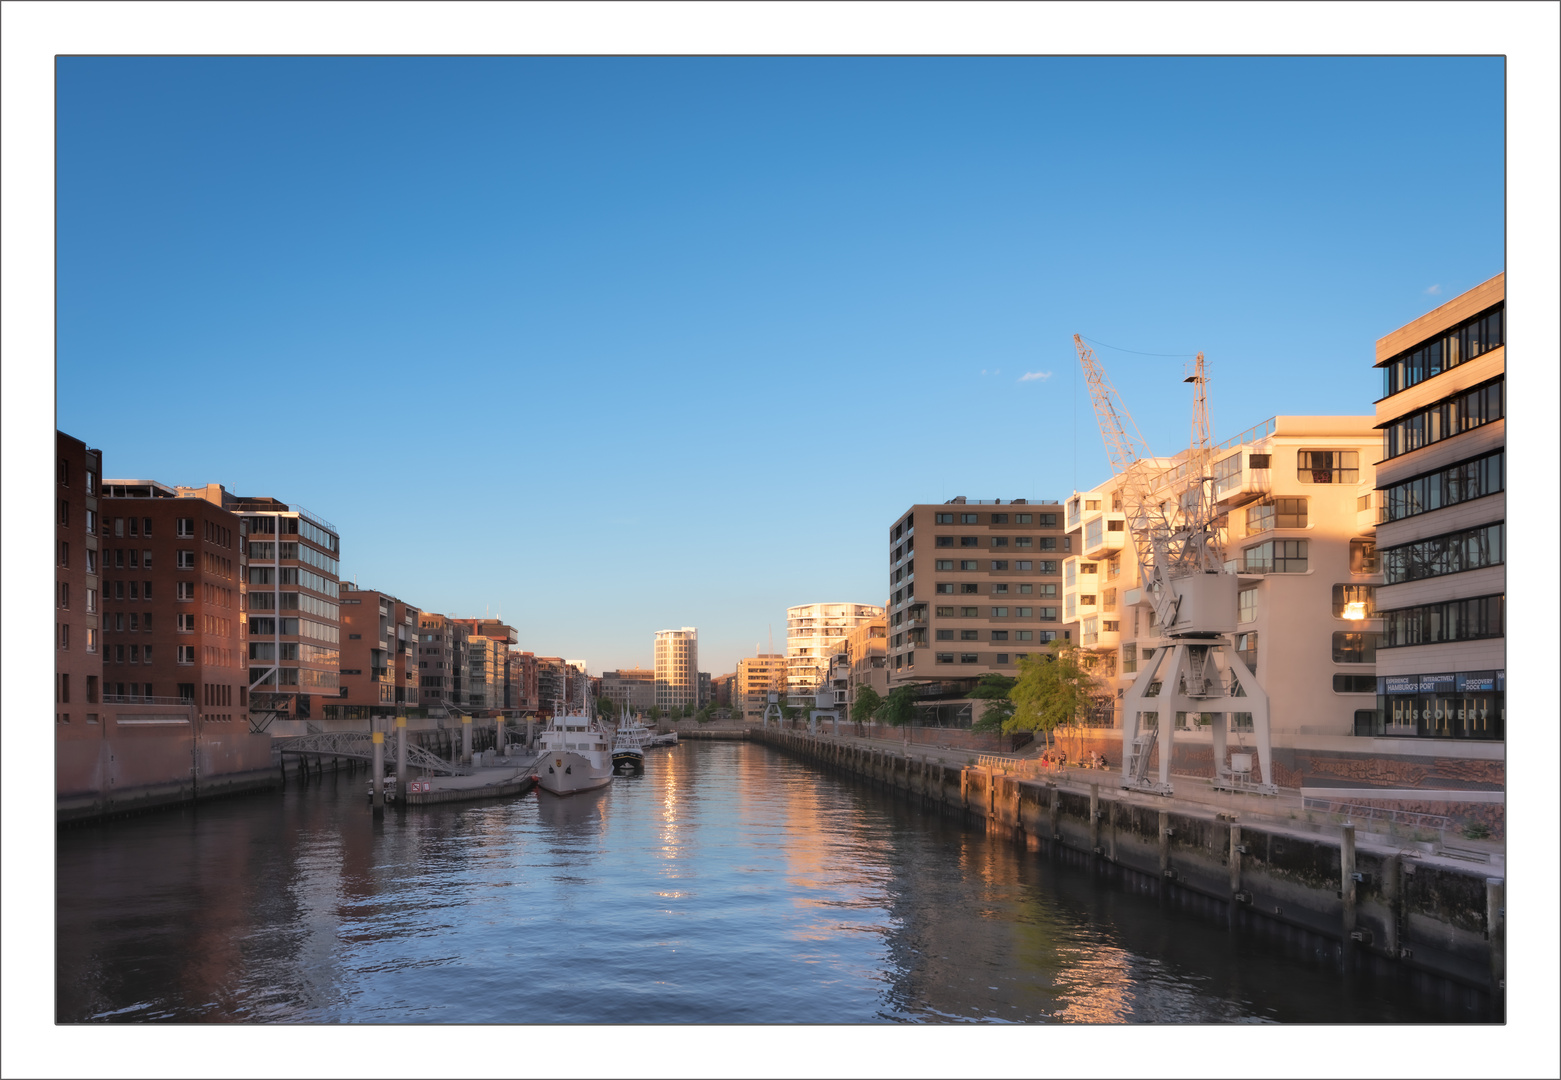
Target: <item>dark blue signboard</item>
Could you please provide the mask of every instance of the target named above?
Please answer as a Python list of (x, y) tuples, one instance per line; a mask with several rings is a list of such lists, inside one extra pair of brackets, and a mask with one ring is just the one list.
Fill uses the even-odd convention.
[(1497, 673), (1493, 671), (1461, 672), (1457, 677), (1457, 692), (1489, 692), (1497, 689)]

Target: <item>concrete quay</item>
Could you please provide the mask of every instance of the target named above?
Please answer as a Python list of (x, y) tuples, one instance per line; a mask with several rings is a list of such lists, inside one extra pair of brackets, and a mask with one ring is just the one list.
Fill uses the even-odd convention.
[[(824, 767), (861, 778), (931, 810), (1002, 835), (1040, 854), (1093, 872), (1118, 885), (1226, 919), (1232, 929), (1271, 934), (1315, 952), (1333, 955), (1345, 971), (1363, 969), (1403, 973), (1437, 992), (1467, 994), (1471, 1003), (1500, 1013), (1504, 996), (1504, 868), (1435, 854), (1422, 842), (1358, 832), (1354, 824), (1295, 820), (1271, 798), (1207, 791), (1194, 797), (1163, 797), (1121, 790), (1117, 773), (1082, 769), (1037, 779), (1001, 772), (1001, 762), (973, 763), (970, 751), (887, 742), (759, 728), (748, 736)], [(1272, 803), (1260, 819), (1257, 803)]]

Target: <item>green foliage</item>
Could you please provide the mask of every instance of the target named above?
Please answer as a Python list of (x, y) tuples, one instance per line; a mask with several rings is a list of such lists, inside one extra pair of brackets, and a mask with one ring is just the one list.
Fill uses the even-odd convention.
[(647, 717), (653, 725), (660, 720), (664, 714), (659, 707), (653, 705), (648, 711)]
[(883, 705), (883, 699), (871, 685), (859, 687), (856, 693), (855, 698), (850, 710), (851, 719), (858, 724), (867, 724)]
[(1014, 678), (995, 674), (984, 675), (970, 694), (972, 698), (986, 701), (980, 716), (971, 728), (975, 731), (996, 733), (1003, 730), (1003, 725), (1013, 716), (1015, 705), (1009, 694), (1018, 680)]
[(617, 714), (616, 704), (610, 699), (600, 697), (595, 699), (596, 711), (598, 716), (605, 719), (613, 719)]
[(1478, 840), (1490, 837), (1490, 829), (1486, 824), (1476, 821), (1470, 821), (1465, 824), (1463, 828), (1463, 834), (1466, 838)]
[(1019, 676), (1008, 693), (1014, 707), (1011, 716), (1002, 722), (1003, 732), (1032, 731), (1043, 733), (1049, 741), (1050, 733), (1087, 712), (1090, 706), (1093, 678), (1081, 665), (1076, 647), (1065, 639), (1056, 639), (1049, 645), (1049, 652), (1038, 658), (1023, 657), (1019, 661)]
[(875, 714), (879, 720), (893, 727), (909, 726), (914, 719), (915, 713), (914, 705), (916, 700), (914, 689), (909, 685), (896, 688), (884, 699)]

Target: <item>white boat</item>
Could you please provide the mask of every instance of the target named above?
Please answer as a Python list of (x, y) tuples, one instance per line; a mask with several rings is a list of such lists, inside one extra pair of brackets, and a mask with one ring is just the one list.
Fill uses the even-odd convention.
[(615, 771), (641, 773), (644, 767), (643, 740), (641, 736), (642, 728), (637, 728), (626, 721), (618, 726), (614, 736), (612, 748), (612, 762)]
[(539, 755), (535, 769), (540, 788), (556, 795), (563, 795), (600, 788), (609, 783), (613, 776), (612, 750), (608, 734), (585, 707), (577, 714), (560, 709), (540, 735), (537, 748)]

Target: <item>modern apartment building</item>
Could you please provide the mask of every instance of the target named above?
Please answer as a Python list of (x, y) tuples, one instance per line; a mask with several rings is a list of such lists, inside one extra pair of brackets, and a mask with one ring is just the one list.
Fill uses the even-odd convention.
[(763, 714), (769, 693), (785, 694), (787, 687), (787, 657), (783, 654), (770, 653), (739, 659), (734, 679), (734, 694), (733, 705), (741, 708), (744, 716), (758, 716)]
[[(907, 684), (916, 686), (924, 720), (950, 726), (969, 725), (972, 714), (969, 692), (984, 674), (1015, 675), (1019, 657), (1039, 651), (1051, 637), (1065, 633), (1061, 611), (1062, 561), (1069, 552), (1061, 504), (1020, 499), (983, 501), (958, 497), (943, 504), (914, 504), (889, 529), (888, 690)], [(919, 546), (921, 578), (915, 576)]]
[(711, 680), (711, 703), (718, 707), (728, 707), (732, 704), (735, 681), (735, 672), (713, 676)]
[[(1375, 707), (1376, 590), (1381, 580), (1376, 556), (1373, 464), (1377, 438), (1372, 417), (1277, 416), (1217, 446), (1212, 457), (1212, 480), (1203, 481), (1222, 516), (1225, 560), (1238, 573), (1237, 630), (1232, 643), (1268, 694), (1274, 746), (1290, 745), (1296, 736), (1348, 736), (1370, 725)], [(1119, 479), (1069, 498), (1066, 519), (1072, 553), (1063, 560), (1062, 611), (1065, 627), (1101, 680), (1104, 693), (1097, 724), (1121, 726), (1114, 705), (1137, 677), (1141, 665), (1167, 643), (1159, 634), (1122, 505)], [(1153, 496), (1179, 500), (1192, 486), (1183, 455), (1164, 460)], [(1206, 716), (1177, 714), (1178, 742), (1211, 745)], [(1235, 737), (1251, 729), (1251, 716), (1239, 713), (1226, 721)]]
[(247, 559), (248, 688), (252, 710), (288, 713), (299, 720), (311, 716), (314, 697), (333, 704), (339, 700), (340, 635), (339, 580), (340, 540), (334, 526), (303, 508), (266, 497), (233, 496), (210, 484), (205, 490), (207, 500), (221, 499), (224, 507), (240, 515)]
[(99, 557), (102, 570), (101, 639), (105, 701), (122, 702), (172, 698), (195, 703), (200, 721), (248, 724), (248, 692), (244, 581), (243, 527), (240, 517), (216, 501), (180, 494), (180, 489), (151, 480), (105, 479), (102, 484)]
[(887, 617), (880, 617), (857, 626), (846, 638), (843, 654), (844, 658), (845, 698), (839, 703), (847, 709), (854, 705), (859, 689), (870, 686), (882, 698), (888, 694), (887, 640)]
[(508, 698), (507, 679), (509, 671), (507, 657), (510, 647), (518, 642), (516, 629), (495, 619), (451, 619), (466, 628), (466, 704), (471, 710), (493, 711), (505, 709)]
[(1419, 739), (1504, 741), (1505, 687), (1505, 423), (1504, 274), (1500, 274), (1376, 341), (1376, 365), (1383, 373), (1383, 396), (1375, 405), (1382, 436), (1376, 479), (1381, 506), (1378, 542), (1384, 578), (1376, 600), (1384, 628), (1377, 658), (1378, 715), (1374, 734)]
[(468, 631), (465, 625), (442, 614), (425, 612), (419, 614), (418, 668), (420, 701), (426, 707), (446, 709), (450, 706), (466, 708), (465, 677)]
[(55, 697), (57, 738), (98, 738), (102, 671), (100, 541), (98, 534), (99, 494), (101, 483), (101, 452), (62, 432), (56, 432), (56, 562)]
[(853, 603), (815, 603), (788, 607), (787, 612), (787, 695), (797, 703), (812, 703), (813, 696), (826, 679), (831, 659), (841, 649), (848, 634), (858, 626), (884, 615), (884, 608), (876, 605)]
[(679, 630), (663, 630), (655, 632), (653, 653), (654, 661), (656, 706), (664, 711), (683, 708), (685, 704), (697, 707), (698, 693), (698, 633), (695, 627), (685, 627)]
[(509, 689), (505, 708), (534, 714), (539, 706), (539, 670), (535, 653), (510, 650), (507, 657), (509, 669), (508, 683)]
[(393, 596), (376, 590), (359, 590), (353, 582), (340, 588), (341, 632), (340, 699), (325, 708), (326, 718), (357, 719), (396, 715), (398, 711), (421, 709), (421, 610)]
[(656, 704), (655, 679), (654, 669), (635, 668), (604, 672), (602, 676), (602, 697), (612, 702), (620, 710), (626, 709), (643, 714)]
[(709, 672), (698, 672), (698, 680), (697, 707), (701, 709), (711, 703), (711, 676)]
[(568, 667), (561, 657), (537, 657), (538, 677), (538, 692), (541, 712), (552, 716), (561, 702), (566, 702), (569, 689)]

